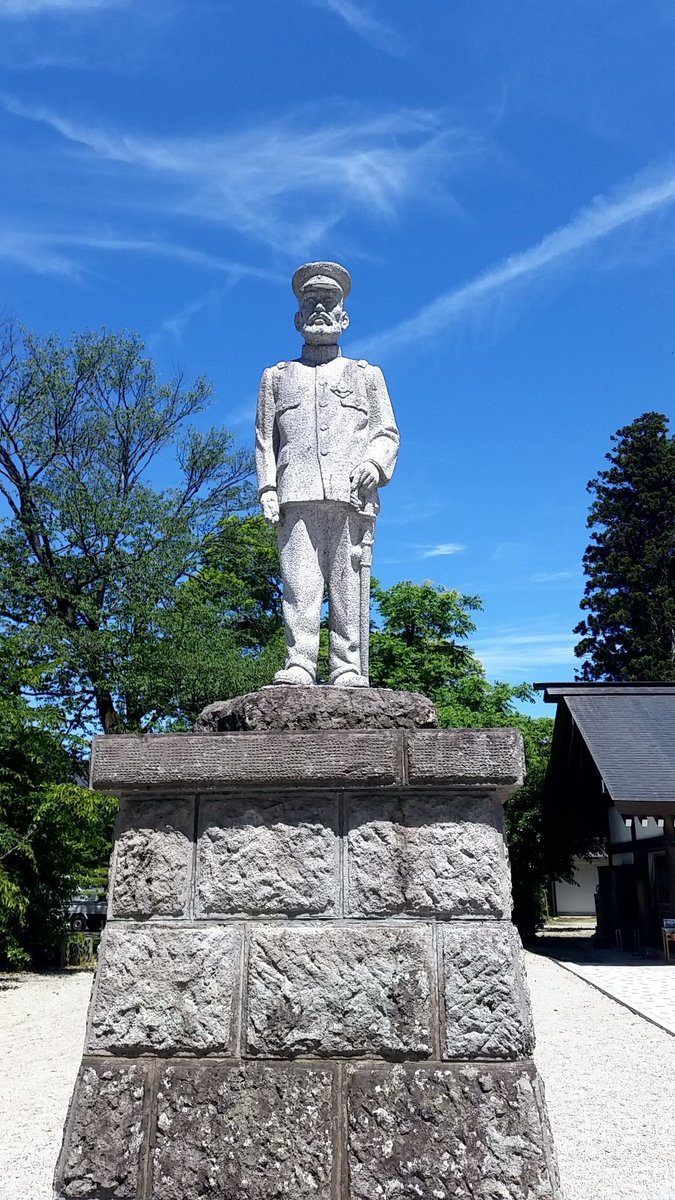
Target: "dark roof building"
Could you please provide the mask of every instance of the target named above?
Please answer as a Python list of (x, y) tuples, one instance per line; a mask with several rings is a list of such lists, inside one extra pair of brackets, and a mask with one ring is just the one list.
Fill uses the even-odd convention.
[(663, 919), (675, 916), (675, 683), (536, 683), (545, 700), (557, 705), (547, 789), (547, 804), (565, 807), (575, 819), (590, 822), (598, 831), (604, 825), (609, 865), (601, 869), (598, 902), (598, 931), (614, 939), (617, 930), (629, 930), (643, 943), (660, 944)]

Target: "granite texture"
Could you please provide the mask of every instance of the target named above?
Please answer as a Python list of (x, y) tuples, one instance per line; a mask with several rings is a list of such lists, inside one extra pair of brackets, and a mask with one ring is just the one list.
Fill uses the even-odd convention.
[(429, 926), (360, 926), (327, 924), (320, 926), (263, 926), (252, 932), (249, 956), (247, 1052), (253, 1056), (291, 1058), (301, 1055), (315, 1057), (343, 1056), (426, 1057), (432, 1052), (432, 946)]
[(186, 915), (189, 896), (189, 874), (194, 832), (194, 800), (157, 800), (151, 803), (127, 798), (121, 802), (116, 835), (116, 849), (113, 867), (112, 916), (120, 918), (176, 917)]
[(350, 916), (381, 917), (402, 915), (448, 917), (505, 917), (511, 914), (510, 874), (503, 838), (503, 814), (500, 802), (492, 795), (425, 794), (409, 791), (397, 793), (351, 793), (347, 799), (347, 912)]
[(103, 735), (94, 738), (91, 769), (91, 787), (125, 796), (137, 793), (171, 796), (197, 792), (219, 792), (239, 787), (278, 788), (403, 786), (490, 790), (504, 800), (521, 782), (524, 765), (522, 738), (518, 730), (497, 728), (484, 730), (444, 729), (358, 729), (293, 732), (267, 731), (211, 734)]
[(349, 1200), (396, 1200), (400, 1197), (418, 1197), (422, 1200), (561, 1200), (551, 1141), (540, 1089), (532, 1064), (485, 1064), (456, 1066), (445, 1069), (398, 1066), (387, 1072), (373, 1067), (352, 1068), (348, 1073)]
[(229, 733), (217, 734), (101, 735), (94, 738), (91, 768), (91, 786), (96, 789), (124, 795), (155, 789), (165, 792), (221, 791), (225, 788), (241, 786), (248, 787), (348, 785), (351, 780), (358, 785), (385, 786), (402, 779), (397, 731), (351, 731), (347, 732), (332, 731), (297, 733)]
[(529, 1057), (534, 1049), (534, 1032), (520, 939), (515, 928), (509, 922), (457, 922), (445, 926), (439, 932), (442, 949), (445, 1022), (442, 1057), (453, 1059), (509, 1059)]
[(242, 933), (237, 926), (186, 927), (153, 925), (135, 926), (112, 923), (104, 934), (86, 1049), (91, 1053), (130, 1054), (227, 1054), (233, 1052), (237, 995), (239, 986)]
[(150, 1200), (311, 1200), (330, 1200), (333, 1169), (332, 1114), (334, 1083), (331, 1071), (278, 1066), (227, 1067), (221, 1064), (182, 1064), (167, 1065), (159, 1075), (158, 1112)]
[(226, 798), (202, 800), (200, 808), (196, 887), (197, 916), (331, 916), (336, 912), (339, 902), (339, 799), (337, 794), (317, 792), (308, 796), (291, 793), (273, 796), (237, 794)]
[(300, 359), (266, 368), (261, 379), (256, 414), (256, 471), (261, 508), (266, 519), (277, 527), (283, 590), (283, 613), (286, 641), (286, 668), (275, 677), (275, 682), (311, 685), (316, 677), (322, 603), (327, 590), (329, 611), (329, 683), (367, 685), (370, 596), (370, 572), (374, 524), (379, 508), (378, 489), (390, 481), (397, 459), (400, 438), (385, 380), (379, 367), (341, 356), (338, 342), (350, 319), (343, 307), (350, 274), (337, 263), (304, 264), (293, 276), (299, 307), (294, 324), (305, 340)]
[(200, 714), (195, 725), (195, 732), (254, 731), (294, 731), (328, 729), (357, 729), (434, 728), (438, 726), (438, 715), (433, 703), (421, 694), (374, 688), (346, 689), (318, 685), (310, 688), (278, 685), (264, 688), (254, 693), (211, 704)]
[(147, 1066), (143, 1064), (100, 1062), (89, 1065), (85, 1060), (78, 1076), (66, 1130), (66, 1138), (56, 1172), (54, 1184), (56, 1200), (136, 1200), (141, 1166), (141, 1158), (144, 1091)]
[(414, 732), (408, 737), (409, 779), (411, 785), (432, 785), (438, 782), (456, 783), (465, 786), (469, 785), (492, 786), (503, 790), (505, 795), (523, 783), (525, 768), (524, 749), (521, 731), (514, 728), (491, 728), (487, 729), (462, 729)]
[(92, 784), (122, 795), (111, 890), (111, 917), (102, 940), (84, 1057), (57, 1173), (57, 1200), (462, 1200), (559, 1200), (551, 1138), (531, 1054), (532, 1026), (517, 937), (509, 922), (510, 893), (501, 801), (515, 786), (522, 764), (522, 744), (516, 731), (442, 730), (399, 724), (419, 710), (397, 696), (395, 718), (378, 693), (337, 688), (270, 689), (246, 721), (268, 720), (278, 696), (281, 719), (347, 720), (368, 710), (388, 727), (258, 728), (177, 735), (101, 737), (94, 744)]

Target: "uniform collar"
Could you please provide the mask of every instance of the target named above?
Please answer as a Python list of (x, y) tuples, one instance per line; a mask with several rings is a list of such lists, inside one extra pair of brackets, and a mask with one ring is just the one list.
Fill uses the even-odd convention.
[(313, 366), (324, 365), (329, 363), (342, 356), (340, 345), (325, 345), (312, 346), (304, 343), (302, 350), (300, 361), (306, 365)]

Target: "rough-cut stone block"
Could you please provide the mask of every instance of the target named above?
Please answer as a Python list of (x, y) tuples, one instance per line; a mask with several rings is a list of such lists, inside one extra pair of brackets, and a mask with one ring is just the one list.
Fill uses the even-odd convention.
[(87, 1048), (90, 1053), (226, 1054), (232, 1051), (234, 1040), (234, 1010), (240, 975), (241, 933), (238, 927), (218, 926), (196, 928), (155, 925), (133, 926), (112, 923), (107, 929), (103, 942)]
[(155, 788), (167, 793), (174, 791), (214, 791), (236, 786), (311, 785), (386, 785), (403, 780), (398, 751), (398, 733), (393, 730), (359, 732), (353, 730), (340, 732), (328, 731), (312, 733), (251, 733), (136, 735), (102, 735), (94, 738), (91, 768), (91, 787), (116, 794), (126, 794)]
[(214, 703), (205, 708), (195, 723), (195, 732), (217, 732), (247, 730), (282, 730), (355, 729), (434, 728), (438, 726), (438, 715), (433, 703), (421, 694), (374, 688), (347, 689), (330, 686), (299, 687), (295, 686), (265, 687), (257, 692)]
[(143, 1064), (101, 1062), (89, 1063), (85, 1060), (78, 1076), (54, 1183), (56, 1198), (63, 1200), (136, 1200), (140, 1169), (144, 1089), (147, 1066)]
[(431, 995), (432, 953), (430, 928), (423, 926), (361, 926), (327, 923), (321, 926), (264, 926), (252, 933), (249, 958), (247, 1052), (263, 1057), (342, 1056), (425, 1057), (432, 1051), (432, 1012)]
[(524, 749), (520, 730), (508, 728), (452, 729), (412, 732), (407, 735), (408, 745), (409, 779), (411, 785), (449, 783), (461, 786), (489, 786), (497, 789), (503, 798), (522, 784), (524, 776)]
[(387, 1071), (377, 1068), (356, 1068), (348, 1072), (349, 1150), (349, 1200), (393, 1200), (402, 1197), (447, 1200), (561, 1200), (551, 1139), (539, 1085), (532, 1064), (481, 1064), (440, 1069), (397, 1066)]
[(273, 1067), (248, 1064), (242, 1068), (212, 1064), (169, 1065), (161, 1073), (158, 1092), (158, 1114), (151, 1200), (299, 1200), (330, 1200), (334, 1167), (332, 1139), (333, 1074), (327, 1071), (286, 1066)]
[(338, 821), (339, 797), (334, 793), (247, 796), (240, 794), (226, 798), (201, 801), (200, 810), (197, 870), (197, 915), (261, 915), (274, 916), (333, 915), (339, 903), (339, 840)]
[(509, 1059), (529, 1056), (534, 1048), (534, 1035), (520, 939), (514, 927), (508, 922), (458, 922), (444, 927), (440, 932), (443, 960), (443, 984), (445, 1015), (443, 1057), (458, 1059), (484, 1058)]
[(432, 915), (442, 917), (505, 917), (511, 913), (510, 875), (503, 837), (503, 814), (501, 804), (493, 795), (429, 795), (409, 791), (394, 794), (352, 793), (347, 799), (347, 914), (353, 916)]
[(165, 916), (181, 916), (186, 914), (189, 896), (189, 870), (194, 832), (194, 799), (182, 801), (158, 800), (134, 800), (122, 799), (117, 831), (112, 894), (112, 916), (122, 918), (141, 918)]

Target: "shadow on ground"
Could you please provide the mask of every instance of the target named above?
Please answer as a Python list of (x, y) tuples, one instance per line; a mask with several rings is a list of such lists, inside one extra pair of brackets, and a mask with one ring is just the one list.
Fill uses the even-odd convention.
[[(596, 942), (593, 933), (584, 931), (580, 932), (549, 931), (545, 930), (526, 946), (529, 951), (563, 962), (591, 965), (635, 966), (666, 965), (663, 955), (651, 948), (619, 950)], [(672, 962), (675, 967), (675, 958)]]

